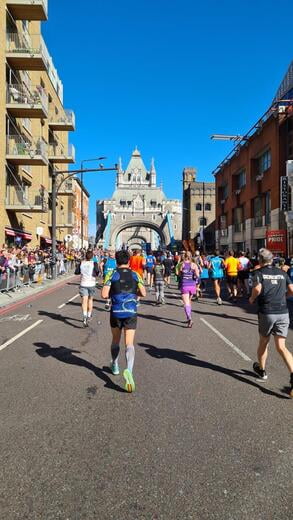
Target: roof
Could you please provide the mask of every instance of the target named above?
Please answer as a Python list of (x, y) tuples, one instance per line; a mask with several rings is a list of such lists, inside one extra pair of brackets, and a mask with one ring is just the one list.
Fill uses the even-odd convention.
[(292, 60), (287, 71), (278, 89), (274, 98), (273, 103), (281, 99), (292, 99), (293, 97), (293, 62)]

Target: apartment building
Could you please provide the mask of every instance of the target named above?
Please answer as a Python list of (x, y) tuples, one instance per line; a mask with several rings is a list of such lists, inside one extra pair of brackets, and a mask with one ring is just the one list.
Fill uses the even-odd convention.
[[(228, 156), (215, 170), (217, 203), (216, 208), (216, 237), (217, 245), (222, 249), (247, 250), (253, 251), (265, 246), (272, 247), (275, 253), (286, 254), (292, 254), (292, 230), (287, 236), (287, 224), (290, 207), (286, 208), (280, 204), (281, 188), (281, 178), (287, 176), (288, 164), (293, 160), (293, 68), (292, 63), (273, 102), (272, 106), (242, 139)], [(290, 199), (289, 192), (285, 191), (285, 198)]]
[(215, 192), (215, 182), (201, 182), (196, 179), (196, 170), (192, 167), (186, 167), (183, 171), (183, 200), (182, 235), (182, 240), (194, 240), (197, 245), (201, 245), (211, 251), (214, 247), (214, 228), (216, 199)]
[[(4, 243), (37, 246), (47, 246), (52, 243), (51, 188), (52, 172), (68, 170), (70, 165), (75, 161), (74, 147), (70, 144), (68, 134), (75, 129), (75, 117), (73, 112), (63, 107), (63, 86), (41, 33), (41, 22), (47, 20), (48, 14), (47, 0), (1, 0), (0, 17), (0, 133), (3, 137), (0, 141), (0, 167), (3, 173), (0, 177), (0, 244)], [(65, 236), (72, 233), (74, 223), (73, 212), (75, 193), (66, 182), (61, 183), (65, 177), (61, 173), (57, 178), (58, 191), (57, 204), (57, 240), (63, 242)]]

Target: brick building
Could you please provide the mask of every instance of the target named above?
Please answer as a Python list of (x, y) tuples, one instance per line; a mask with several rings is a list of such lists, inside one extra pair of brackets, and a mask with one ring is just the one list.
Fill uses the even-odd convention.
[[(75, 114), (63, 107), (63, 86), (41, 33), (41, 22), (48, 19), (47, 0), (1, 0), (0, 7), (0, 165), (2, 173), (0, 177), (0, 243), (47, 246), (52, 243), (51, 222), (51, 182), (53, 170), (67, 170), (69, 164), (74, 162), (74, 149), (68, 140), (68, 132), (75, 130)], [(58, 193), (57, 202), (57, 239), (62, 243), (65, 236), (72, 233), (73, 225), (73, 217), (74, 193), (69, 184), (63, 183)], [(61, 174), (57, 179), (57, 188), (62, 178)]]
[(205, 248), (209, 250), (214, 249), (214, 227), (216, 199), (215, 192), (215, 182), (201, 182), (196, 180), (196, 170), (192, 167), (186, 167), (183, 171), (183, 199), (182, 240), (194, 240), (198, 245), (203, 243), (203, 238)]
[[(233, 150), (215, 170), (216, 186), (216, 243), (222, 249), (234, 248), (236, 250), (249, 249), (251, 252), (267, 245), (268, 232), (287, 230), (286, 213), (280, 209), (280, 176), (286, 176), (287, 161), (293, 158), (293, 107), (292, 103), (293, 95), (293, 72), (292, 63), (271, 106), (266, 113), (241, 140)], [(288, 247), (285, 238), (281, 248)], [(288, 240), (289, 248), (293, 251)]]

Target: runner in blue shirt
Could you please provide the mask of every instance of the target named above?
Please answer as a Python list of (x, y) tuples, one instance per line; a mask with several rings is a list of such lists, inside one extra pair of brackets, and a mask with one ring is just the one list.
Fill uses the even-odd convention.
[(221, 292), (221, 287), (220, 283), (224, 276), (224, 261), (222, 257), (220, 255), (219, 250), (216, 250), (214, 255), (210, 260), (209, 264), (209, 268), (211, 276), (213, 283), (218, 305), (222, 305)]
[(145, 267), (147, 275), (147, 285), (150, 286), (151, 289), (153, 285), (153, 277), (154, 279), (153, 272), (153, 268), (156, 262), (156, 259), (153, 254), (152, 251), (149, 251), (149, 253), (146, 257), (146, 262)]
[[(116, 269), (117, 266), (115, 257), (115, 253), (114, 251), (110, 251), (108, 257), (104, 258), (104, 260), (102, 266), (104, 283), (105, 283), (105, 279), (112, 275)], [(106, 310), (110, 310), (111, 299), (108, 298), (105, 307)]]

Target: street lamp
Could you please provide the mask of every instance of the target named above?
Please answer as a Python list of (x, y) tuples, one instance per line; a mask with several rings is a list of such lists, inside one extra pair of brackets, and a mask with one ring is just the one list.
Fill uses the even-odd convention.
[(83, 176), (84, 166), (83, 168), (84, 163), (88, 162), (99, 161), (107, 158), (103, 156), (101, 157), (95, 158), (82, 160), (80, 170), (81, 168), (81, 248), (83, 248), (84, 230), (84, 203), (83, 184)]
[[(53, 279), (57, 278), (56, 277), (56, 211), (57, 197), (59, 190), (64, 182), (69, 179), (80, 173), (95, 172), (114, 171), (118, 171), (118, 165), (115, 163), (114, 167), (106, 168), (102, 166), (98, 168), (92, 169), (87, 169), (69, 170), (61, 171), (53, 169), (52, 174), (52, 261), (53, 267), (52, 271)], [(68, 174), (67, 176), (63, 178), (57, 188), (56, 181), (58, 175), (63, 175)]]

